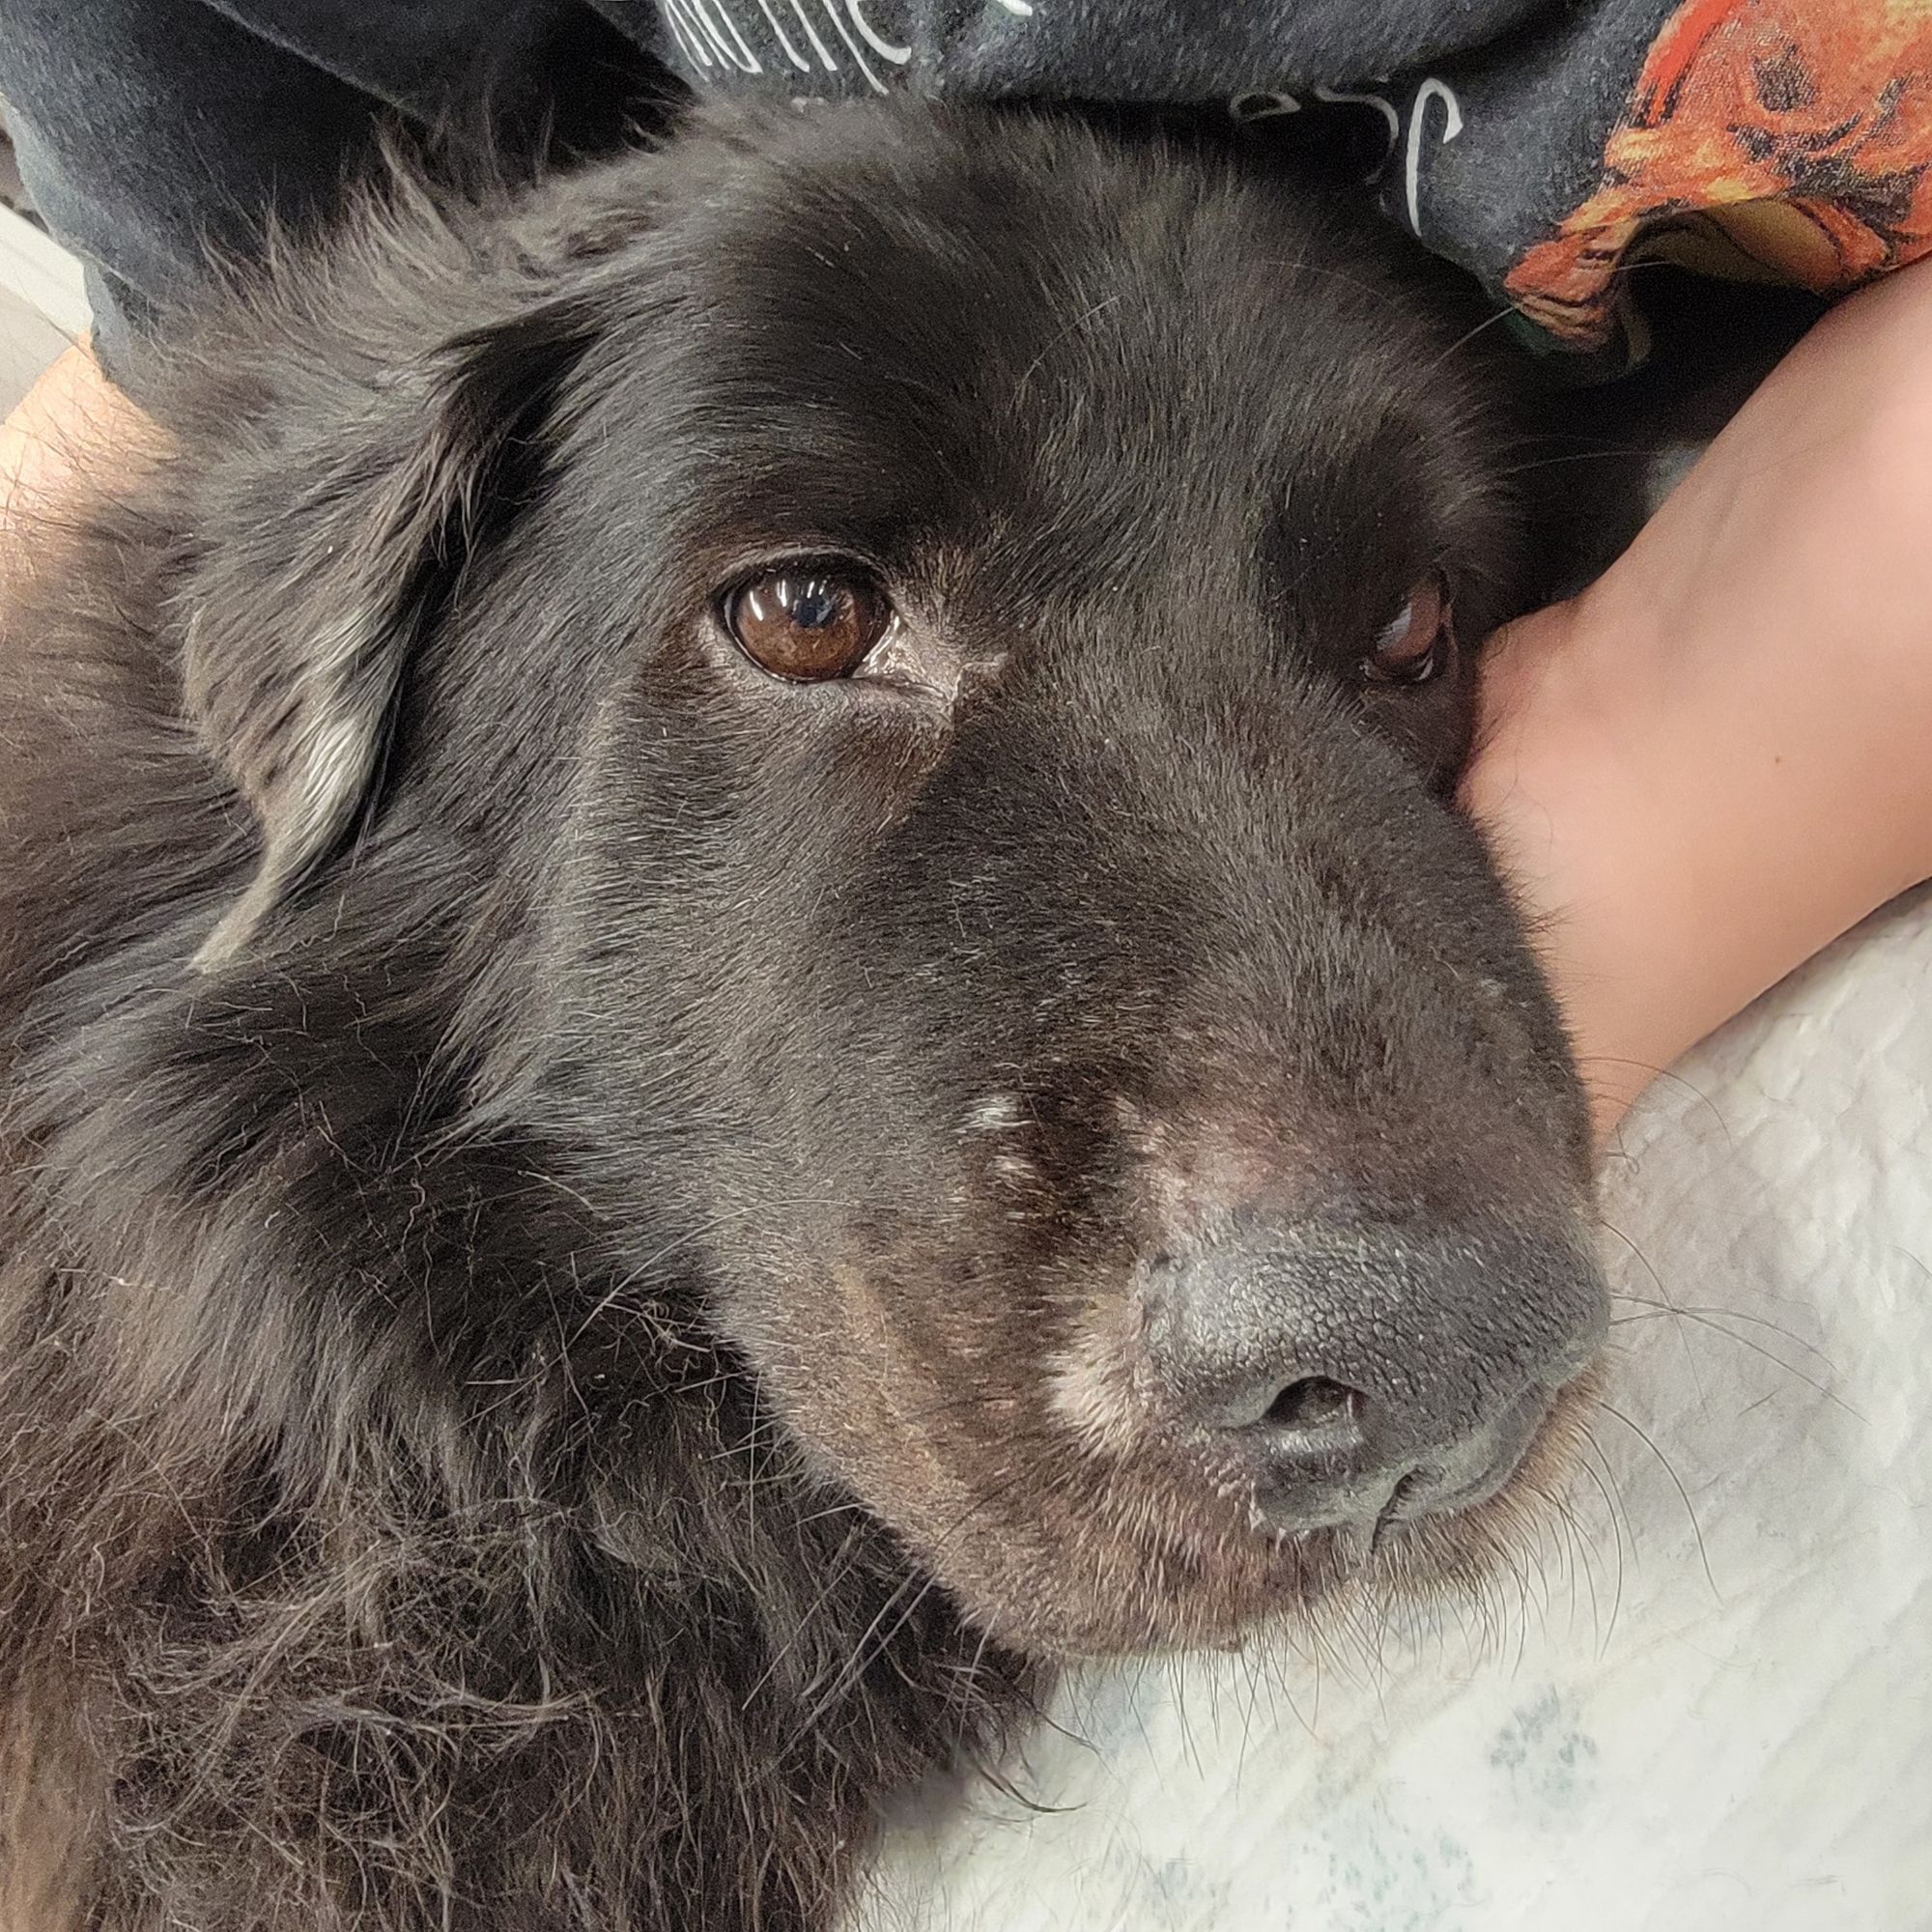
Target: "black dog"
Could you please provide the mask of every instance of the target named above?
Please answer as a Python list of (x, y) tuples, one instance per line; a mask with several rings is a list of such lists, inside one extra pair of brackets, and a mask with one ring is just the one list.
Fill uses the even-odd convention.
[(879, 1795), (943, 1761), (993, 1748), (1052, 1659), (1217, 1639), (1341, 1590), (1426, 1590), (1479, 1575), (1558, 1462), (1601, 1324), (1580, 1089), (1508, 901), (1451, 794), (1471, 735), (1471, 646), (1534, 592), (1508, 376), (1437, 280), (1278, 181), (1249, 182), (1208, 157), (1049, 124), (852, 109), (722, 124), (498, 206), (443, 213), (405, 187), (383, 215), (231, 304), (156, 378), (171, 452), (89, 502), (9, 611), (0, 870), (0, 1875), (9, 1930), (826, 1927), (848, 1889)]

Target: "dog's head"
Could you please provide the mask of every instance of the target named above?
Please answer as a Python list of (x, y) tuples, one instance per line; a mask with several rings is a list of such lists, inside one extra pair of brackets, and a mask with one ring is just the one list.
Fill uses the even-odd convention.
[(1476, 1562), (1550, 1446), (1601, 1334), (1603, 1293), (1589, 1251), (1586, 1117), (1560, 1027), (1499, 882), (1452, 794), (1471, 736), (1473, 650), (1521, 594), (1500, 397), (1445, 302), (1366, 237), (1217, 163), (1032, 122), (832, 110), (692, 133), (458, 233), (419, 219), (394, 269), (344, 270), (289, 353), (349, 372), (351, 402), (300, 396), (216, 493), (232, 541), (206, 565), (188, 661), (198, 715), (265, 828), (258, 871), (208, 941), (203, 970), (228, 972), (384, 890), (422, 924), (485, 921), (491, 952), (454, 939), (477, 1108), (540, 1123), (637, 1277), (687, 1281), (802, 1450), (886, 1520), (974, 1618), (1008, 1640), (1067, 1654), (1223, 1635), (1370, 1562), (1419, 1576)]

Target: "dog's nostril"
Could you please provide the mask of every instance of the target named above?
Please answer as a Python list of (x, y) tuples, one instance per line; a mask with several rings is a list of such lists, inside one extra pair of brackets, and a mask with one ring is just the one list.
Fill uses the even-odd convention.
[(1310, 1436), (1324, 1436), (1356, 1432), (1367, 1401), (1360, 1391), (1329, 1378), (1318, 1376), (1299, 1378), (1281, 1389), (1261, 1418), (1263, 1424), (1277, 1431)]

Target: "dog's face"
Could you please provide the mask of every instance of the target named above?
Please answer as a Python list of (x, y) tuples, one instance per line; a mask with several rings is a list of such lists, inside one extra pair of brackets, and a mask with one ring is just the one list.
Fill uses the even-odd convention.
[[(1560, 1030), (1505, 895), (1452, 794), (1471, 735), (1473, 649), (1520, 593), (1503, 421), (1451, 319), (1371, 250), (1307, 215), (1286, 188), (1037, 126), (826, 113), (739, 143), (713, 135), (531, 217), (521, 245), (555, 262), (543, 315), (476, 331), (462, 407), (542, 458), (492, 523), (462, 478), (469, 568), (392, 676), (406, 722), (365, 866), (404, 825), (502, 814), (531, 935), (497, 975), (516, 1037), (484, 1083), (565, 1142), (638, 1275), (688, 1278), (804, 1453), (888, 1521), (971, 1616), (1006, 1640), (1063, 1655), (1224, 1636), (1369, 1563), (1420, 1578), (1477, 1561), (1550, 1446), (1602, 1329), (1602, 1292), (1588, 1250), (1585, 1115)], [(328, 813), (271, 758), (249, 786), (272, 825), (256, 920), (328, 843)], [(366, 648), (343, 708), (300, 722), (310, 769), (369, 774)], [(278, 858), (272, 828), (292, 790), (316, 821)], [(421, 507), (391, 487), (385, 542)]]

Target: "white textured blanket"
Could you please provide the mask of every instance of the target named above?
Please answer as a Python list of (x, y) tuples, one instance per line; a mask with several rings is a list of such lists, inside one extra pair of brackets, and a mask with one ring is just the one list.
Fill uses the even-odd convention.
[(1575, 1523), (1500, 1593), (1501, 1619), (1404, 1636), (1340, 1638), (1326, 1656), (1207, 1660), (1070, 1686), (1018, 1780), (1049, 1812), (1032, 1813), (984, 1790), (916, 1814), (894, 1836), (870, 1923), (911, 1932), (1920, 1932), (1932, 1927), (1932, 895), (1921, 894), (1870, 922), (1705, 1045), (1629, 1124), (1606, 1182), (1607, 1257), (1618, 1294), (1610, 1404), (1595, 1432), (1603, 1462), (1575, 1485)]

